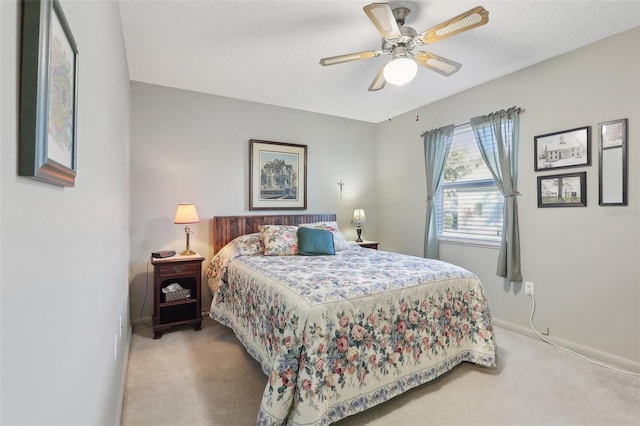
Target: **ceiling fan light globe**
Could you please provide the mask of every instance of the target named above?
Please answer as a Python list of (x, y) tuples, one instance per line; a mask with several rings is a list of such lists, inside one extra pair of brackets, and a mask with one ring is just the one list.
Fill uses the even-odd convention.
[(418, 68), (416, 63), (413, 59), (406, 57), (402, 57), (394, 59), (385, 65), (383, 73), (385, 81), (391, 84), (400, 86), (405, 84), (412, 80), (415, 76)]

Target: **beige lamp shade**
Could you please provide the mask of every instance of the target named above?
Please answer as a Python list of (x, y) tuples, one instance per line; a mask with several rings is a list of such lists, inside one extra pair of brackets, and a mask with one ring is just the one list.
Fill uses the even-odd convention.
[(361, 209), (354, 209), (353, 215), (351, 223), (355, 225), (360, 225), (365, 224), (368, 222), (366, 217), (365, 210), (360, 208)]
[(174, 220), (174, 224), (183, 224), (196, 223), (200, 221), (196, 207), (193, 203), (180, 203), (177, 207)]

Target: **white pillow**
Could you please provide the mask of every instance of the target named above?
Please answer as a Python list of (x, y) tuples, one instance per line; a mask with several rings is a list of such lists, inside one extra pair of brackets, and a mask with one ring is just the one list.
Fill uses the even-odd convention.
[(339, 229), (336, 221), (328, 221), (326, 222), (317, 222), (304, 224), (300, 224), (299, 227), (305, 227), (312, 228), (321, 229), (329, 231), (333, 234), (334, 247), (336, 251), (345, 250), (350, 248), (349, 244), (346, 240), (342, 234)]

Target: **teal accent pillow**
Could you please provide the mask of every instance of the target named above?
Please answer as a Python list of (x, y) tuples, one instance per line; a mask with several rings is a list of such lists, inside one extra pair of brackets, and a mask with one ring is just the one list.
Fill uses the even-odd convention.
[(333, 235), (330, 231), (321, 229), (300, 227), (298, 230), (298, 253), (301, 255), (311, 256), (324, 255), (335, 255)]

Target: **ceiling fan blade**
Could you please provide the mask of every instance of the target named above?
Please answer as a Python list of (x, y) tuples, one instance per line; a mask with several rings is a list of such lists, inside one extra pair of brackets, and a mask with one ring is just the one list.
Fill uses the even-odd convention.
[(489, 20), (489, 12), (482, 7), (479, 6), (459, 15), (417, 35), (416, 39), (425, 44), (433, 43), (464, 31), (486, 24)]
[(461, 64), (428, 52), (419, 52), (414, 54), (414, 58), (417, 63), (429, 69), (445, 76), (449, 76), (457, 72), (462, 66)]
[(362, 8), (381, 34), (383, 38), (391, 39), (400, 37), (401, 33), (394, 17), (390, 5), (386, 3), (373, 3)]
[(379, 56), (383, 52), (379, 51), (368, 51), (364, 52), (361, 52), (342, 55), (324, 58), (319, 61), (321, 65), (325, 66), (343, 63), (353, 61), (359, 60), (366, 59)]
[(386, 82), (385, 81), (383, 73), (384, 69), (384, 65), (383, 67), (381, 67), (368, 89), (368, 91), (376, 91), (380, 90), (384, 88)]

